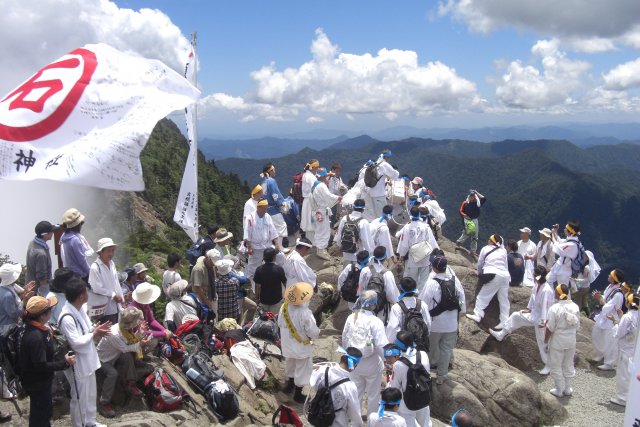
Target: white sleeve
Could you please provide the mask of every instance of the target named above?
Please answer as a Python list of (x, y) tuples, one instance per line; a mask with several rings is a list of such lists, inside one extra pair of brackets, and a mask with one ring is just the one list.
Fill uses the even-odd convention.
[(370, 270), (368, 266), (365, 266), (365, 267), (361, 269), (359, 279), (359, 286), (357, 294), (359, 296), (366, 289), (370, 279), (371, 274)]
[(360, 233), (360, 237), (362, 244), (363, 249), (368, 251), (372, 255), (374, 249), (369, 226), (369, 222), (365, 219), (362, 219), (359, 223)]
[(384, 273), (385, 290), (385, 294), (388, 302), (393, 305), (397, 302), (400, 294), (393, 275), (392, 271), (388, 271)]
[(389, 163), (385, 162), (384, 162), (379, 165), (379, 167), (381, 172), (387, 177), (392, 180), (397, 179), (399, 176), (399, 171), (395, 170)]
[(482, 274), (482, 271), (487, 253), (486, 246), (480, 251), (480, 252), (477, 264), (477, 270), (478, 274)]
[(79, 324), (72, 315), (67, 315), (61, 320), (63, 320), (59, 326), (63, 334), (66, 338), (70, 346), (76, 353), (87, 354), (91, 348), (93, 341), (93, 333), (90, 331), (86, 331), (83, 335)]
[(623, 338), (630, 333), (632, 333), (632, 323), (629, 315), (624, 314), (622, 318), (618, 325), (614, 326), (614, 337), (619, 340)]
[(338, 277), (337, 284), (337, 289), (339, 292), (344, 283), (348, 275), (351, 268), (351, 264), (348, 264), (342, 271)]
[(409, 250), (409, 246), (408, 239), (405, 233), (406, 227), (409, 225), (406, 225), (400, 232), (401, 234), (399, 238), (397, 250), (397, 252), (401, 258), (402, 257), (406, 256)]
[(386, 334), (388, 342), (394, 342), (396, 336), (400, 329), (400, 315), (401, 309), (398, 303), (395, 303), (390, 309), (388, 322), (386, 328)]
[(344, 216), (340, 221), (338, 227), (338, 228), (334, 236), (334, 241), (339, 248), (341, 245), (341, 240), (342, 230), (344, 226), (346, 220), (346, 216)]
[(379, 230), (378, 234), (378, 238), (381, 246), (385, 247), (387, 251), (387, 256), (390, 257), (394, 255), (393, 245), (391, 239), (389, 229), (387, 225), (382, 225)]
[(429, 330), (431, 329), (432, 319), (430, 314), (428, 305), (423, 301), (421, 301), (421, 305), (420, 309), (426, 324), (427, 324)]

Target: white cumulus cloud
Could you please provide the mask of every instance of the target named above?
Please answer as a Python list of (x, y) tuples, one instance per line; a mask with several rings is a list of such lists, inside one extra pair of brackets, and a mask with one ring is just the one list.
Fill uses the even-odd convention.
[(621, 64), (610, 70), (610, 71), (603, 75), (604, 84), (604, 88), (610, 90), (615, 90), (617, 91), (640, 87), (640, 57), (638, 59)]
[(496, 98), (508, 108), (531, 110), (544, 110), (548, 111), (559, 108), (564, 108), (577, 102), (574, 96), (583, 85), (583, 75), (590, 68), (590, 64), (584, 61), (569, 59), (564, 52), (559, 49), (559, 40), (539, 40), (532, 48), (533, 58), (541, 64), (537, 67), (533, 65), (528, 65), (519, 60), (513, 61), (507, 65), (505, 72), (496, 84)]
[(481, 101), (474, 83), (457, 75), (456, 70), (438, 61), (419, 64), (417, 52), (394, 49), (381, 49), (375, 54), (366, 53), (361, 55), (340, 52), (338, 46), (332, 43), (322, 30), (318, 30), (311, 46), (312, 58), (298, 67), (279, 70), (273, 63), (251, 73), (256, 88), (242, 98), (217, 93), (204, 98), (201, 103), (207, 109), (222, 108), (242, 113), (246, 116), (258, 116), (270, 119), (279, 119), (295, 116), (306, 110), (315, 116), (322, 113), (342, 113), (347, 114), (380, 113), (389, 118), (400, 113), (434, 113), (476, 110), (480, 108)]

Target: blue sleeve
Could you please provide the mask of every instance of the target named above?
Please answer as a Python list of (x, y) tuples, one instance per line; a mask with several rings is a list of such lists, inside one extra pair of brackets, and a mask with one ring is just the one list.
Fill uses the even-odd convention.
[(246, 283), (248, 279), (247, 278), (246, 276), (238, 274), (239, 273), (234, 272), (230, 272), (229, 275), (237, 280), (238, 280), (239, 284), (242, 285)]
[[(272, 178), (268, 180), (268, 190), (270, 199), (275, 201), (275, 202), (277, 206), (281, 206), (283, 204), (284, 198), (280, 191), (276, 180)], [(273, 197), (275, 194), (276, 198), (274, 199)]]
[(77, 238), (70, 241), (72, 250), (70, 254), (74, 264), (82, 271), (81, 276), (84, 277), (88, 277), (90, 272), (90, 267), (86, 258), (85, 254), (85, 250), (83, 245), (79, 238)]

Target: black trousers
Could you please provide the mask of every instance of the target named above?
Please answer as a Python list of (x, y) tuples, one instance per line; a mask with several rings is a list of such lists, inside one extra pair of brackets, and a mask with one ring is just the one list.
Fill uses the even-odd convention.
[(52, 395), (52, 383), (50, 380), (47, 384), (37, 388), (29, 388), (25, 390), (30, 398), (29, 427), (49, 427), (51, 426), (50, 422), (53, 410)]

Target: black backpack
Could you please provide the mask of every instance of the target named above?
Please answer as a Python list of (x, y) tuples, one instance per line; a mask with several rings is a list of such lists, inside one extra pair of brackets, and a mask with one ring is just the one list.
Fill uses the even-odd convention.
[(205, 392), (205, 397), (214, 414), (220, 422), (228, 421), (237, 417), (240, 411), (238, 398), (234, 389), (229, 383), (225, 381), (228, 390), (222, 392), (218, 390), (216, 383), (210, 385)]
[(408, 367), (407, 374), (406, 389), (402, 391), (404, 404), (408, 409), (414, 411), (422, 409), (428, 406), (431, 401), (431, 375), (421, 363), (421, 351), (416, 351), (416, 363), (411, 363), (406, 357), (402, 357), (398, 360), (403, 363)]
[(351, 263), (351, 268), (340, 290), (342, 299), (348, 302), (354, 303), (357, 299), (357, 294), (359, 287), (359, 282), (360, 270), (356, 268), (355, 263)]
[(330, 367), (327, 367), (325, 371), (325, 384), (320, 386), (316, 394), (310, 403), (309, 410), (307, 418), (310, 424), (316, 427), (328, 427), (332, 425), (335, 419), (335, 413), (338, 412), (334, 409), (333, 400), (330, 391), (339, 385), (349, 381), (349, 378), (344, 378), (329, 386), (328, 372)]
[(386, 315), (388, 304), (385, 289), (384, 275), (387, 270), (383, 268), (380, 272), (376, 271), (372, 264), (369, 268), (371, 272), (371, 276), (367, 285), (366, 290), (371, 290), (376, 292), (377, 296), (377, 303), (375, 308), (373, 311), (376, 315), (380, 312), (384, 310)]
[(416, 345), (416, 350), (428, 352), (429, 350), (429, 329), (422, 315), (421, 309), (422, 303), (420, 299), (416, 297), (416, 306), (413, 308), (408, 308), (402, 299), (398, 303), (404, 314), (403, 326), (402, 330), (409, 332), (413, 335)]
[(364, 182), (367, 187), (372, 188), (376, 186), (378, 182), (383, 176), (378, 176), (377, 167), (378, 165), (374, 163), (374, 164), (367, 166), (365, 170), (364, 177)]
[(202, 250), (202, 246), (205, 242), (205, 238), (201, 238), (195, 243), (190, 246), (185, 252), (185, 257), (191, 266), (195, 265), (199, 257), (204, 255)]
[(435, 278), (433, 279), (439, 283), (441, 292), (441, 301), (431, 310), (429, 312), (432, 318), (441, 314), (446, 311), (456, 310), (459, 311), (461, 310), (459, 298), (456, 291), (455, 284), (455, 277), (450, 278), (452, 279), (446, 280)]
[(357, 247), (360, 237), (359, 222), (364, 218), (360, 217), (352, 221), (350, 215), (346, 215), (346, 221), (343, 227), (340, 238), (341, 242), (341, 251), (343, 252), (355, 254), (357, 251)]
[(25, 331), (25, 324), (21, 322), (4, 328), (0, 336), (1, 360), (0, 365), (2, 368), (10, 391), (15, 394), (21, 390), (19, 379), (21, 373), (20, 358), (20, 347)]
[(199, 374), (197, 382), (195, 381), (187, 375), (189, 382), (193, 385), (203, 394), (210, 383), (224, 377), (224, 372), (215, 366), (210, 357), (205, 351), (199, 351), (188, 356), (184, 361), (182, 365), (182, 369), (185, 374), (190, 370), (194, 370)]

